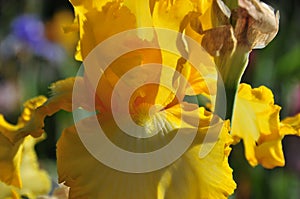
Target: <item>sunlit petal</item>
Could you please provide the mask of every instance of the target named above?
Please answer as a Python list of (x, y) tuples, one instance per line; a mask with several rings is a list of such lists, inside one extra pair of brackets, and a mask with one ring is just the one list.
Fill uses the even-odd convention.
[(237, 95), (233, 119), (232, 122), (232, 136), (238, 141), (242, 138), (245, 149), (245, 155), (250, 165), (255, 166), (258, 164), (262, 164), (265, 168), (271, 168), (284, 165), (284, 158), (282, 150), (281, 141), (285, 135), (291, 134), (295, 134), (293, 129), (287, 127), (280, 123), (279, 116), (280, 107), (274, 104), (273, 94), (269, 89), (263, 86), (252, 89), (249, 85), (241, 84)]
[[(208, 198), (225, 198), (233, 192), (235, 185), (232, 179), (232, 171), (228, 165), (229, 146), (231, 139), (228, 133), (228, 123), (225, 124), (219, 123), (210, 128), (215, 129), (212, 133), (217, 133), (223, 127), (218, 140), (210, 153), (202, 159), (198, 156), (201, 144), (206, 133), (208, 127), (200, 129), (191, 147), (177, 160), (171, 165), (156, 171), (145, 173), (139, 173), (133, 174), (121, 172), (110, 168), (106, 166), (94, 158), (87, 150), (82, 143), (76, 131), (76, 127), (71, 127), (65, 130), (58, 143), (58, 165), (59, 179), (70, 187), (70, 198), (90, 197), (95, 198), (107, 198), (124, 199), (141, 198), (150, 199), (157, 198), (161, 199), (166, 198), (185, 198), (189, 199)], [(169, 110), (171, 114), (168, 118), (172, 121), (164, 121), (173, 125), (173, 127), (163, 134), (164, 139), (156, 139), (156, 142), (148, 147), (164, 144), (174, 132), (172, 128), (177, 128), (176, 121), (181, 121), (176, 117), (176, 112), (180, 110), (178, 107), (173, 110)], [(141, 146), (145, 147), (145, 145), (139, 145), (138, 140), (131, 144), (126, 140), (120, 137), (116, 131), (109, 131), (114, 134), (112, 137), (120, 141), (118, 144), (127, 142), (124, 146), (128, 148), (133, 147)], [(85, 125), (87, 133), (93, 131), (89, 125)], [(208, 122), (210, 117), (202, 115), (203, 120)], [(88, 124), (89, 119), (80, 122)], [(105, 123), (111, 129), (115, 128), (109, 124)], [(141, 150), (135, 147), (135, 151)], [(175, 125), (171, 123), (175, 120)]]

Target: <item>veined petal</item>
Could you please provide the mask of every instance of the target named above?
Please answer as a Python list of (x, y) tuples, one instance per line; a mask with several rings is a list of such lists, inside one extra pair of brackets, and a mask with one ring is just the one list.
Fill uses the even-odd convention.
[[(204, 127), (199, 130), (193, 143), (187, 151), (182, 156), (169, 166), (152, 172), (135, 174), (122, 172), (113, 169), (106, 166), (94, 158), (87, 150), (82, 143), (78, 135), (74, 126), (66, 129), (63, 133), (58, 143), (58, 163), (59, 181), (64, 183), (70, 187), (70, 198), (93, 198), (136, 199), (150, 199), (157, 198), (159, 199), (170, 198), (174, 199), (227, 198), (233, 191), (236, 185), (232, 179), (232, 171), (228, 164), (229, 146), (231, 139), (228, 133), (228, 123), (224, 124), (221, 122), (211, 127)], [(218, 140), (212, 150), (206, 157), (202, 158), (198, 156), (201, 145), (206, 134), (207, 128), (213, 128), (212, 133), (218, 133), (222, 129)], [(172, 119), (172, 121), (156, 121), (163, 123), (172, 123), (175, 119), (175, 129), (179, 120), (176, 113), (180, 110), (180, 106), (166, 110), (169, 114), (168, 119)], [(108, 126), (110, 131), (106, 135), (113, 134), (115, 136), (108, 136), (124, 142), (128, 142), (128, 136), (124, 136), (120, 138), (120, 133), (114, 131), (115, 127), (105, 121), (103, 124)], [(168, 131), (161, 135), (166, 138), (161, 139), (157, 139), (149, 146), (165, 144), (165, 139), (173, 135), (175, 131)], [(79, 122), (84, 125), (87, 134), (95, 129), (90, 128), (89, 122), (89, 118)], [(135, 139), (135, 144), (128, 144), (124, 146), (140, 146), (141, 139)], [(201, 116), (206, 121), (210, 121), (210, 114)], [(135, 152), (141, 150), (135, 148)], [(147, 147), (147, 144), (141, 147)]]
[[(195, 9), (207, 9), (203, 2), (179, 0), (175, 2), (169, 1), (158, 1), (153, 4), (152, 17), (151, 14), (150, 1), (135, 1), (125, 0), (124, 2), (114, 1), (99, 5), (87, 5), (83, 2), (74, 2), (75, 10), (78, 8), (78, 19), (80, 30), (80, 49), (83, 60), (98, 44), (116, 34), (127, 30), (144, 27), (151, 27), (153, 24), (157, 27), (168, 27), (168, 24), (156, 25), (162, 21), (168, 23), (172, 23), (176, 19), (176, 26), (175, 31), (179, 30), (181, 22), (189, 11)], [(126, 54), (119, 57), (104, 70), (96, 90), (97, 98), (107, 112), (111, 112), (111, 96), (116, 84), (124, 74), (135, 67), (150, 63), (162, 64), (173, 68), (190, 81), (191, 67), (183, 62), (181, 57), (159, 49), (141, 49)], [(158, 104), (165, 107), (174, 100), (175, 94), (179, 94), (181, 100), (186, 93), (185, 83), (179, 79), (174, 79), (175, 75), (162, 70), (159, 75), (161, 80), (160, 83), (164, 81), (171, 80), (173, 75), (173, 82), (168, 82), (175, 89), (171, 90), (161, 86), (151, 87), (151, 92), (147, 86), (144, 86), (136, 92), (138, 98), (143, 99), (143, 103)], [(118, 42), (119, 48), (127, 48), (133, 45), (137, 45), (141, 47), (146, 44), (149, 48), (149, 44), (155, 48), (159, 48), (160, 42), (167, 42), (155, 34), (156, 33), (144, 35), (143, 31), (137, 30), (135, 34), (123, 39), (126, 41)], [(84, 63), (86, 81), (92, 82), (99, 77), (99, 73), (95, 72), (95, 68), (88, 63)], [(196, 94), (201, 93), (200, 89), (205, 88), (203, 81), (200, 87), (194, 85), (202, 78), (193, 78), (192, 83), (192, 87)], [(113, 46), (111, 49), (102, 50), (98, 56), (105, 58), (112, 55)], [(140, 82), (148, 78), (146, 76), (152, 73), (147, 73), (134, 78), (133, 76), (132, 81)], [(169, 15), (169, 9), (171, 9), (172, 16), (168, 18), (161, 17), (163, 12)], [(170, 43), (176, 44), (176, 38), (171, 38)], [(154, 93), (150, 95), (143, 95), (145, 93)], [(101, 20), (101, 27), (97, 24)], [(192, 93), (190, 89), (188, 94)], [(133, 102), (136, 100), (134, 96)], [(101, 58), (100, 62), (104, 61)]]
[[(103, 41), (118, 33), (133, 29), (152, 26), (152, 22), (149, 5), (149, 1), (126, 1), (122, 2), (116, 1), (111, 1), (100, 7), (88, 8), (86, 13), (79, 15), (80, 37), (80, 51), (83, 59), (99, 44)], [(128, 53), (124, 55), (118, 55), (110, 65), (106, 69), (104, 65), (101, 72), (95, 72), (94, 64), (84, 63), (86, 81), (93, 82), (102, 74), (101, 78), (98, 84), (96, 91), (98, 100), (102, 103), (107, 111), (110, 111), (111, 95), (115, 85), (125, 73), (137, 66), (150, 63), (156, 63), (161, 64), (161, 55), (159, 49), (140, 49)], [(107, 49), (103, 49), (95, 56), (99, 58), (99, 62), (105, 63), (105, 59), (115, 53), (116, 53), (116, 48), (121, 49), (125, 49), (138, 47), (141, 48), (145, 45), (149, 46), (157, 47), (157, 42), (154, 33), (150, 34), (151, 30), (147, 32), (143, 31), (135, 30), (123, 37), (120, 42), (115, 41), (116, 45), (107, 47)], [(141, 77), (136, 77), (132, 80), (140, 81), (141, 81)], [(157, 93), (158, 88), (152, 92)], [(100, 20), (102, 26), (98, 25)]]
[(271, 168), (284, 165), (284, 158), (282, 150), (281, 141), (286, 134), (293, 134), (293, 130), (286, 127), (282, 124), (280, 124), (279, 115), (280, 107), (274, 104), (273, 94), (269, 89), (263, 86), (252, 89), (248, 84), (241, 84), (238, 91), (232, 122), (232, 135), (238, 143), (239, 139), (243, 139), (245, 150), (245, 156), (251, 166), (256, 166), (257, 164), (261, 164), (267, 168)]
[[(215, 84), (216, 82), (211, 77), (204, 77), (194, 68), (200, 66), (193, 66), (186, 60), (180, 56), (184, 54), (188, 57), (203, 56), (201, 60), (206, 60), (210, 58), (210, 54), (204, 54), (194, 50), (193, 46), (186, 40), (180, 34), (175, 38), (158, 36), (159, 45), (166, 46), (162, 43), (174, 44), (178, 47), (174, 47), (179, 51), (174, 56), (169, 52), (162, 51), (162, 60), (163, 64), (172, 67), (184, 77), (189, 81), (187, 82), (181, 81), (179, 77), (177, 80), (175, 74), (170, 75), (170, 72), (167, 73), (168, 77), (173, 76), (173, 86), (177, 93), (177, 96), (188, 95), (193, 95), (200, 94), (204, 92), (210, 95), (213, 94), (208, 92), (206, 83), (210, 84)], [(212, 26), (207, 23), (211, 23), (210, 18), (210, 9), (212, 5), (212, 1), (210, 0), (205, 1), (183, 0), (177, 0), (173, 1), (169, 0), (163, 0), (159, 1), (155, 1), (153, 8), (153, 14), (152, 12), (154, 27), (167, 28), (181, 33), (195, 39), (194, 34), (191, 35), (189, 30), (191, 21), (195, 19), (201, 18), (203, 21), (203, 25), (206, 28)], [(185, 87), (186, 82), (190, 84), (190, 87)], [(212, 67), (215, 73), (215, 67)], [(204, 81), (209, 79), (213, 81)], [(164, 74), (162, 70), (162, 78)], [(202, 74), (205, 71), (201, 71)]]
[[(140, 49), (123, 55), (116, 59), (113, 63), (108, 66), (102, 74), (95, 73), (94, 65), (85, 66), (86, 70), (85, 75), (86, 78), (85, 81), (90, 82), (97, 82), (97, 88), (91, 88), (96, 90), (96, 94), (98, 99), (103, 105), (107, 111), (111, 111), (111, 99), (113, 91), (116, 92), (127, 92), (123, 90), (119, 91), (114, 91), (116, 84), (122, 85), (125, 89), (129, 90), (133, 88), (137, 85), (139, 87), (143, 85), (143, 82), (150, 81), (159, 82), (160, 75), (161, 69), (152, 69), (151, 71), (149, 67), (142, 67), (145, 65), (153, 63), (161, 64), (161, 54), (159, 49)], [(145, 102), (155, 104), (155, 97), (160, 98), (159, 95), (165, 96), (165, 93), (158, 92), (159, 86), (157, 84), (155, 89), (152, 85), (152, 89), (151, 94), (145, 96), (142, 94), (147, 92), (147, 85), (142, 88), (137, 88), (137, 93), (140, 93), (140, 97), (144, 98)], [(129, 38), (128, 42), (140, 42), (142, 46), (144, 43), (150, 43), (147, 41), (142, 41), (135, 37), (133, 38)], [(120, 79), (126, 74), (130, 75), (130, 79), (126, 81)], [(161, 99), (162, 101), (167, 100), (162, 97)], [(97, 80), (101, 74), (99, 82)], [(131, 69), (137, 69), (132, 72)]]

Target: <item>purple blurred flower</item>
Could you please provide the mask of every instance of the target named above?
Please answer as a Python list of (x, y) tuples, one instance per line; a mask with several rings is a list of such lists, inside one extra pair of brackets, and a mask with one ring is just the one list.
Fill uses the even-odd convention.
[(13, 20), (12, 25), (11, 23), (12, 30), (12, 34), (16, 36), (19, 39), (27, 43), (32, 46), (32, 47), (37, 46), (41, 43), (45, 42), (44, 33), (44, 28), (43, 24), (38, 18), (33, 15), (22, 15)]
[(65, 55), (64, 51), (58, 44), (48, 41), (44, 33), (44, 24), (39, 18), (34, 15), (21, 15), (12, 21), (11, 26), (11, 34), (6, 37), (0, 44), (0, 53), (2, 56), (7, 58), (16, 55), (22, 51), (28, 51), (34, 55), (42, 57), (51, 62), (58, 62), (58, 63), (62, 62)]

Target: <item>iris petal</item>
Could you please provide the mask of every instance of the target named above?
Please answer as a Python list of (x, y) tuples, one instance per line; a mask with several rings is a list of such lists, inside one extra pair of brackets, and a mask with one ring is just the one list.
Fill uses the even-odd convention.
[[(228, 164), (229, 146), (231, 142), (231, 138), (228, 133), (228, 122), (223, 123), (221, 121), (212, 127), (204, 126), (199, 129), (196, 137), (193, 143), (187, 151), (177, 160), (171, 165), (155, 171), (146, 173), (128, 173), (115, 170), (106, 166), (93, 157), (87, 150), (82, 143), (74, 126), (66, 129), (63, 133), (58, 143), (58, 163), (59, 181), (64, 183), (70, 187), (70, 198), (111, 198), (120, 199), (157, 198), (161, 199), (165, 198), (180, 199), (184, 198), (188, 199), (211, 198), (227, 198), (233, 191), (235, 187), (235, 183), (232, 179), (232, 171)], [(198, 158), (199, 151), (208, 128), (212, 128), (212, 133), (219, 133), (218, 131), (222, 129), (218, 140), (210, 153), (205, 158)], [(180, 121), (175, 112), (181, 111), (179, 107), (175, 107), (165, 111), (173, 112), (172, 117), (168, 117), (167, 122)], [(89, 125), (85, 125), (86, 133), (94, 131)], [(207, 121), (211, 118), (203, 115), (200, 117)], [(163, 136), (167, 137), (175, 131), (169, 131)], [(88, 118), (80, 122), (89, 123)], [(121, 142), (126, 142), (128, 141), (120, 138)], [(131, 146), (139, 146), (137, 139), (136, 144)], [(113, 130), (108, 134), (117, 132)], [(166, 140), (155, 140), (159, 142)], [(115, 129), (112, 125), (110, 129)], [(204, 120), (201, 125), (205, 124)]]
[[(279, 115), (280, 107), (274, 104), (273, 94), (269, 89), (263, 86), (252, 89), (248, 84), (241, 84), (238, 91), (232, 123), (232, 135), (237, 142), (242, 138), (245, 149), (245, 155), (250, 165), (255, 166), (259, 164), (267, 168), (272, 168), (278, 166), (284, 166), (285, 161), (282, 149), (281, 141), (285, 135), (296, 134), (296, 131), (292, 128), (283, 123), (280, 123)], [(285, 121), (291, 121), (290, 119)]]

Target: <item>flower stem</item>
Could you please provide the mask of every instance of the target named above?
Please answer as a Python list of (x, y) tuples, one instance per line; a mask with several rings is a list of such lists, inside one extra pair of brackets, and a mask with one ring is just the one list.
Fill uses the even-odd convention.
[[(224, 120), (232, 118), (234, 107), (236, 94), (237, 92), (239, 83), (248, 63), (249, 49), (238, 46), (232, 54), (226, 56), (226, 55), (215, 58), (215, 62), (219, 70), (217, 87), (216, 105), (215, 109), (215, 113), (219, 115)], [(225, 107), (225, 100), (226, 102), (226, 110)], [(225, 89), (225, 94), (224, 92)]]

